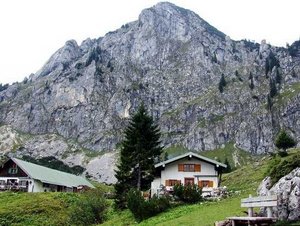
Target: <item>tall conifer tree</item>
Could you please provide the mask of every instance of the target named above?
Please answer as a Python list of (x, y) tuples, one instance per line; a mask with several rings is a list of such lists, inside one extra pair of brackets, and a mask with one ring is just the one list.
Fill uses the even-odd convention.
[(152, 117), (148, 115), (147, 111), (143, 103), (139, 108), (135, 115), (131, 118), (128, 126), (125, 130), (125, 137), (122, 143), (120, 157), (120, 161), (117, 166), (116, 175), (115, 175), (118, 181), (115, 186), (116, 198), (116, 205), (120, 208), (124, 208), (126, 204), (126, 195), (130, 188), (135, 188), (139, 190), (148, 189), (154, 177), (154, 166), (155, 160), (162, 154), (162, 148), (160, 145), (160, 136), (161, 136), (159, 127), (153, 121)]

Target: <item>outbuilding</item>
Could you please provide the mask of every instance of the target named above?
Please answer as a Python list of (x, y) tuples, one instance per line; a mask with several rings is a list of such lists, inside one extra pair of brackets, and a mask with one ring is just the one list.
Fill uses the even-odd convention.
[(0, 168), (0, 190), (11, 190), (15, 191), (36, 192), (56, 191), (59, 192), (76, 192), (84, 189), (91, 188), (95, 188), (92, 184), (83, 177), (60, 171), (35, 164), (28, 162), (15, 158), (11, 158), (3, 164)]

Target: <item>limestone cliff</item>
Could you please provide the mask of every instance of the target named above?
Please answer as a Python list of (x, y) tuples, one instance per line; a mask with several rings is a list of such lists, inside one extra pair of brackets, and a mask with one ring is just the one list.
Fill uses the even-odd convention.
[[(122, 138), (122, 131), (130, 114), (135, 111), (139, 104), (143, 101), (159, 124), (163, 133), (163, 142), (166, 147), (178, 144), (197, 151), (212, 150), (228, 142), (234, 142), (235, 146), (255, 154), (274, 151), (273, 140), (280, 127), (285, 127), (295, 139), (300, 140), (300, 104), (299, 100), (300, 80), (300, 45), (293, 45), (288, 49), (271, 46), (264, 41), (260, 44), (244, 40), (235, 42), (191, 11), (164, 2), (142, 11), (138, 20), (124, 25), (119, 29), (97, 39), (88, 39), (79, 45), (73, 40), (67, 41), (65, 45), (50, 57), (49, 61), (35, 74), (22, 83), (17, 83), (0, 92), (0, 122), (7, 128), (35, 137), (37, 149), (30, 145), (20, 141), (25, 149), (20, 153), (30, 153), (38, 158), (38, 153), (45, 155), (57, 155), (42, 136), (56, 136), (65, 140), (65, 146), (70, 141), (81, 147), (81, 154), (85, 149), (109, 156), (95, 165), (94, 159), (76, 161), (79, 157), (67, 148), (62, 148), (58, 158), (70, 163), (73, 157), (76, 164), (84, 165), (92, 176), (101, 181), (104, 175), (98, 172), (111, 172), (104, 178), (112, 178), (116, 147)], [(219, 82), (223, 74), (226, 81), (223, 92), (219, 92)], [(2, 145), (1, 152), (10, 151)]]

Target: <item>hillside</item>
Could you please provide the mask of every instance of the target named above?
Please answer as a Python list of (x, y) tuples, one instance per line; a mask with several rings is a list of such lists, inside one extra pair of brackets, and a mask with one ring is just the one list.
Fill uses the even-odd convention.
[[(22, 82), (0, 88), (0, 122), (1, 126), (0, 147), (1, 154), (28, 155), (34, 158), (53, 156), (71, 166), (78, 165), (84, 167), (87, 174), (96, 180), (108, 183), (116, 182), (113, 174), (123, 130), (128, 122), (128, 118), (143, 101), (151, 114), (161, 127), (163, 144), (166, 148), (177, 146), (200, 152), (220, 148), (230, 143), (235, 147), (253, 154), (263, 154), (274, 150), (273, 140), (280, 128), (284, 128), (298, 140), (300, 136), (299, 110), (300, 59), (298, 42), (291, 45), (289, 49), (272, 46), (263, 41), (259, 44), (244, 40), (236, 41), (220, 31), (191, 11), (167, 2), (163, 2), (142, 11), (137, 20), (124, 25), (120, 28), (96, 39), (87, 39), (80, 44), (73, 40), (67, 41), (65, 45), (54, 53), (40, 70)], [(220, 85), (221, 77), (226, 81)]]
[[(245, 209), (240, 207), (240, 199), (246, 197), (250, 194), (256, 195), (256, 191), (260, 183), (265, 176), (268, 166), (273, 158), (265, 156), (257, 159), (231, 173), (223, 175), (223, 185), (226, 185), (231, 194), (228, 198), (215, 202), (208, 202), (190, 205), (184, 205), (173, 208), (166, 212), (137, 224), (132, 215), (128, 210), (117, 212), (111, 206), (106, 217), (106, 221), (102, 225), (108, 226), (138, 225), (192, 225), (211, 226), (215, 221), (224, 219), (229, 216), (238, 215), (242, 216)], [(0, 197), (1, 201), (0, 206), (0, 225), (5, 225), (5, 223), (11, 225), (28, 225), (35, 226), (47, 222), (47, 225), (68, 225), (69, 215), (75, 202), (80, 198), (81, 194), (61, 193), (13, 193), (1, 192)], [(300, 149), (294, 149), (286, 158), (293, 158), (294, 155), (299, 155)], [(299, 225), (300, 222), (292, 224), (283, 223), (284, 226), (293, 225)], [(102, 189), (108, 191), (111, 189), (103, 186)]]
[[(113, 212), (105, 223), (100, 225), (106, 226), (115, 225), (142, 225), (146, 226), (157, 225), (179, 225), (194, 225), (209, 226), (213, 225), (215, 221), (223, 220), (230, 216), (244, 216), (245, 208), (240, 208), (240, 202), (241, 198), (248, 197), (249, 193), (256, 197), (256, 192), (259, 185), (266, 175), (269, 166), (273, 158), (268, 156), (262, 156), (254, 160), (253, 160), (244, 166), (230, 173), (224, 175), (222, 185), (227, 187), (231, 194), (228, 198), (213, 202), (207, 202), (191, 205), (185, 205), (176, 207), (166, 212), (137, 224), (129, 211), (118, 212), (118, 213)], [(284, 157), (282, 160), (289, 158), (293, 158), (293, 156), (299, 156), (300, 149), (295, 149), (290, 152), (288, 157)], [(281, 224), (277, 224), (284, 226), (295, 225), (300, 225), (300, 222), (289, 223), (284, 222)]]

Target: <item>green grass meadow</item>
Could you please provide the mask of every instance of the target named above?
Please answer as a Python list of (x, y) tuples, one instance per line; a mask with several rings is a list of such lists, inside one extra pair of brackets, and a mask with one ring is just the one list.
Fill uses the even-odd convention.
[[(241, 159), (247, 159), (244, 165), (232, 172), (222, 176), (222, 185), (227, 187), (230, 192), (229, 197), (216, 201), (207, 201), (191, 205), (178, 205), (161, 214), (138, 223), (137, 223), (129, 210), (119, 211), (114, 210), (113, 205), (113, 200), (108, 200), (109, 204), (109, 208), (106, 214), (106, 219), (104, 223), (99, 225), (108, 226), (121, 226), (132, 225), (151, 226), (155, 225), (164, 226), (176, 226), (189, 225), (210, 226), (214, 225), (215, 221), (220, 221), (232, 216), (245, 216), (246, 209), (240, 207), (240, 202), (241, 198), (246, 198), (249, 194), (256, 195), (256, 190), (268, 170), (272, 157), (262, 156), (257, 159), (251, 159), (246, 155)], [(70, 193), (24, 193), (0, 192), (0, 226), (59, 226), (72, 225), (70, 222), (70, 212), (82, 194)], [(286, 158), (290, 158), (299, 153), (300, 149), (293, 149)], [(101, 185), (100, 189), (106, 191), (111, 191), (112, 187)], [(300, 221), (293, 223), (289, 223), (279, 224), (284, 226), (293, 225), (300, 225)], [(221, 155), (222, 151), (218, 151), (217, 155)]]

